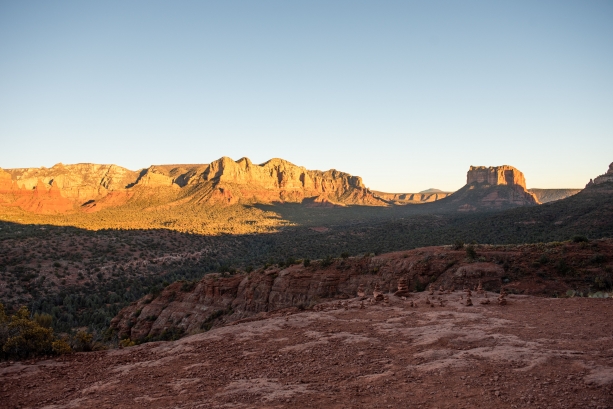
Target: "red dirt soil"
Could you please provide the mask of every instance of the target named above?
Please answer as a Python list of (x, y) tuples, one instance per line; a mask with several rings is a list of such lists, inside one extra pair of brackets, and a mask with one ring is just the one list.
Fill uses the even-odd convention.
[[(313, 310), (301, 311), (295, 308), (262, 314), (247, 320), (171, 342), (158, 342), (117, 350), (75, 354), (51, 360), (0, 364), (0, 401), (5, 408), (30, 407), (63, 408), (168, 408), (399, 408), (613, 408), (613, 333), (610, 318), (613, 314), (613, 300), (580, 298), (553, 299), (509, 294), (507, 306), (497, 305), (495, 293), (486, 293), (492, 303), (483, 306), (484, 295), (472, 294), (473, 306), (465, 306), (466, 294), (457, 290), (450, 294), (416, 293), (404, 299), (389, 295), (389, 303), (380, 302), (375, 304), (356, 298), (317, 305)], [(434, 308), (426, 303), (426, 298), (434, 302)]]

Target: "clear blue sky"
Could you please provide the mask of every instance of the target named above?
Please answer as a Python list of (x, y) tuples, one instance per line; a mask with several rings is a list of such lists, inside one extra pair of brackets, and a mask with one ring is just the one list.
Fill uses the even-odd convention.
[(207, 163), (222, 156), (251, 158), (256, 164), (277, 156), (311, 169), (337, 169), (361, 176), (372, 189), (400, 192), (417, 191), (432, 187), (453, 191), (463, 185), (469, 165), (514, 165), (525, 173), (529, 187), (582, 187), (589, 179), (603, 173), (613, 159), (613, 1), (416, 1), (215, 1), (16, 1), (0, 1), (0, 167), (33, 167), (82, 162), (114, 163), (133, 169), (164, 163)]

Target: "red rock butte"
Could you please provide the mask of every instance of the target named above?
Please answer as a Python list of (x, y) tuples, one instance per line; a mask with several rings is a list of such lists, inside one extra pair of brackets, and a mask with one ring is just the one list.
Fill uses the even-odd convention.
[(478, 183), (480, 184), (485, 183), (489, 185), (515, 185), (520, 186), (524, 189), (526, 189), (526, 184), (524, 174), (514, 167), (506, 165), (493, 167), (475, 166), (471, 166), (467, 174), (467, 184)]

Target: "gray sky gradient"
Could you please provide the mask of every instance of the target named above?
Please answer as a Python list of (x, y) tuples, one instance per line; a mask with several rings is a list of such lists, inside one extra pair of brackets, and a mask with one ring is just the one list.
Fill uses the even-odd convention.
[(33, 167), (82, 162), (113, 163), (133, 169), (164, 163), (207, 163), (222, 156), (251, 158), (256, 164), (277, 156), (314, 170), (334, 168), (361, 176), (372, 189), (394, 192), (413, 192), (433, 187), (451, 191), (463, 186), (469, 165), (513, 165), (525, 173), (529, 188), (579, 187), (606, 170), (613, 157), (613, 2), (607, 1), (397, 1), (233, 1), (213, 2), (103, 1), (0, 1), (0, 167)]

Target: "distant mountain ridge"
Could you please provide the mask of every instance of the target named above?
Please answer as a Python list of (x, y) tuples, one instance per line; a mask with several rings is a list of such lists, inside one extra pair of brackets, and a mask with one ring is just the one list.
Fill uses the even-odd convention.
[[(350, 204), (380, 206), (385, 206), (389, 203), (373, 194), (363, 183), (362, 178), (332, 169), (327, 171), (309, 170), (281, 159), (272, 159), (260, 165), (254, 164), (246, 157), (236, 161), (225, 156), (209, 164), (195, 165), (154, 165), (139, 171), (133, 171), (114, 165), (82, 164), (68, 165), (58, 164), (50, 168), (25, 168), (0, 170), (0, 193), (5, 204), (17, 206), (25, 210), (43, 213), (52, 213), (68, 211), (65, 205), (66, 200), (70, 200), (74, 205), (72, 210), (96, 211), (106, 207), (121, 205), (162, 189), (175, 206), (177, 200), (202, 204), (221, 205), (283, 202), (304, 203), (310, 206), (341, 206)], [(23, 206), (19, 198), (25, 196), (48, 198), (39, 206)], [(62, 206), (57, 206), (53, 201), (62, 202)], [(52, 188), (54, 193), (48, 196)]]
[[(349, 205), (382, 206), (420, 204), (420, 212), (456, 211), (467, 212), (531, 205), (557, 200), (576, 193), (577, 189), (539, 189), (527, 190), (523, 173), (511, 166), (506, 165), (494, 167), (471, 166), (467, 174), (467, 184), (455, 193), (445, 192), (433, 188), (417, 193), (389, 193), (371, 190), (365, 186), (361, 178), (333, 169), (326, 171), (310, 170), (276, 157), (261, 164), (254, 164), (247, 157), (235, 161), (226, 156), (207, 164), (154, 165), (134, 172), (121, 166), (83, 163), (70, 165), (59, 163), (50, 168), (30, 168), (0, 169), (0, 213), (14, 207), (33, 214), (94, 213), (104, 209), (122, 209), (128, 207), (130, 212), (174, 211), (187, 206), (193, 209), (225, 207), (237, 204), (245, 206), (266, 205), (277, 203), (293, 203), (311, 207), (340, 207)], [(609, 177), (611, 170), (596, 180), (600, 181)], [(240, 223), (252, 223), (247, 219)]]

